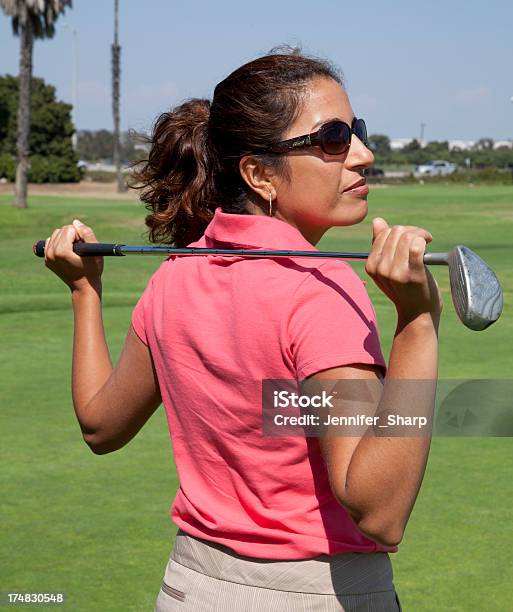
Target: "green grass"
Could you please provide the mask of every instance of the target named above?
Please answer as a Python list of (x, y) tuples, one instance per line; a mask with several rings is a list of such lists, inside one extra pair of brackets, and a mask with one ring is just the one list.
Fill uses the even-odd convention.
[[(167, 514), (178, 485), (167, 425), (161, 408), (128, 446), (110, 455), (94, 456), (82, 441), (70, 396), (72, 314), (67, 287), (31, 254), (32, 243), (76, 217), (91, 225), (99, 240), (142, 244), (144, 208), (138, 203), (50, 197), (31, 197), (29, 210), (20, 211), (10, 207), (11, 197), (0, 195), (0, 326), (1, 350), (3, 505), (1, 518), (3, 535), (1, 591), (65, 591), (69, 600), (65, 608), (75, 611), (135, 611), (152, 610), (176, 531)], [(502, 612), (511, 608), (511, 569), (513, 562), (510, 507), (512, 494), (511, 461), (513, 442), (511, 438), (434, 438), (424, 482), (399, 552), (392, 556), (397, 589), (405, 610), (415, 612), (484, 610)], [(440, 332), (440, 378), (509, 378), (513, 369), (513, 314), (511, 310), (513, 283), (513, 187), (426, 186), (374, 189), (369, 199), (369, 217), (357, 227), (331, 229), (318, 247), (333, 250), (369, 250), (371, 217), (381, 215), (389, 222), (424, 226), (435, 235), (431, 250), (446, 250), (461, 242), (476, 251), (494, 268), (504, 288), (505, 311), (499, 323), (479, 334), (462, 327), (453, 311), (445, 268), (431, 268), (444, 293), (444, 312)], [(116, 361), (129, 325), (131, 310), (161, 258), (138, 258), (106, 261), (104, 277), (104, 321), (111, 354)], [(364, 280), (376, 308), (384, 353), (388, 356), (394, 329), (394, 307), (365, 274), (363, 262), (353, 262), (353, 266)]]

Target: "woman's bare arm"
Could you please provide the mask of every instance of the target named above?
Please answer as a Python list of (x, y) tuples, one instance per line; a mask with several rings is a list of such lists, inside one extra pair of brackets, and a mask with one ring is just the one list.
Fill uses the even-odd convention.
[[(380, 288), (395, 304), (398, 317), (387, 373), (382, 390), (377, 393), (374, 414), (379, 417), (379, 424), (387, 424), (389, 415), (425, 417), (428, 426), (423, 432), (403, 430), (403, 435), (390, 437), (391, 430), (372, 428), (370, 437), (365, 431), (357, 439), (345, 437), (320, 439), (321, 449), (325, 458), (333, 492), (342, 505), (348, 509), (361, 531), (384, 545), (395, 545), (401, 540), (423, 478), (430, 446), (432, 421), (438, 374), (438, 329), (443, 299), (436, 282), (423, 262), (425, 246), (433, 237), (425, 229), (409, 226), (395, 226), (391, 229), (382, 218), (374, 218), (373, 223), (373, 243), (366, 265), (366, 271)], [(341, 368), (319, 375), (334, 378), (377, 378), (377, 369), (373, 372), (364, 367), (361, 371)], [(389, 431), (389, 437), (383, 437), (383, 432)]]
[[(384, 545), (397, 545), (401, 540), (408, 520), (413, 508), (426, 468), (431, 439), (429, 428), (423, 435), (385, 437), (381, 436), (341, 437), (320, 437), (319, 442), (327, 467), (333, 493), (338, 500), (350, 513), (361, 531), (366, 535)], [(427, 320), (420, 318), (403, 327), (398, 326), (393, 343), (385, 381), (378, 382), (379, 369), (374, 366), (358, 366), (334, 368), (311, 376), (326, 384), (326, 379), (354, 381), (360, 379), (367, 379), (380, 387), (385, 382), (381, 395), (376, 393), (376, 385), (369, 385), (369, 390), (377, 395), (375, 410), (368, 409), (384, 422), (388, 413), (409, 416), (421, 412), (432, 422), (438, 363), (438, 345), (437, 330), (429, 316)]]
[(72, 390), (75, 412), (85, 440), (93, 452), (102, 454), (118, 450), (132, 439), (161, 403), (158, 381), (149, 349), (138, 337), (130, 326), (117, 364), (113, 369), (104, 333), (101, 309), (101, 292), (84, 290), (71, 293), (74, 312), (74, 332), (72, 378)]
[(72, 377), (72, 392), (75, 411), (85, 440), (94, 452), (100, 454), (111, 452), (120, 448), (132, 439), (161, 403), (159, 386), (150, 351), (130, 327), (117, 365), (113, 367), (105, 337), (101, 308), (103, 257), (80, 257), (73, 252), (73, 243), (79, 240), (86, 242), (98, 242), (92, 229), (75, 219), (72, 224), (56, 229), (45, 242), (45, 265), (64, 281), (71, 291), (74, 314), (74, 331)]

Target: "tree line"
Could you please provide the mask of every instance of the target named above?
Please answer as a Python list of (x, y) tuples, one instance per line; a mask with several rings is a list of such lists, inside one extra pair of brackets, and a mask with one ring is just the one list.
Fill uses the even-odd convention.
[(484, 138), (477, 141), (471, 150), (449, 149), (449, 141), (431, 141), (422, 147), (419, 141), (415, 139), (403, 148), (399, 150), (392, 150), (389, 136), (381, 134), (374, 134), (369, 136), (369, 145), (375, 155), (377, 165), (415, 165), (424, 164), (432, 160), (441, 159), (454, 163), (460, 166), (480, 169), (493, 167), (506, 169), (513, 167), (513, 149), (504, 146), (494, 149), (494, 139)]
[[(102, 161), (111, 163), (113, 160), (113, 152), (115, 137), (114, 133), (106, 129), (98, 130), (79, 130), (77, 133), (77, 155), (79, 159), (89, 162), (98, 162)], [(139, 160), (145, 156), (145, 151), (136, 147), (137, 143), (137, 138), (132, 131), (120, 133), (120, 150), (119, 154), (121, 162), (125, 163)]]

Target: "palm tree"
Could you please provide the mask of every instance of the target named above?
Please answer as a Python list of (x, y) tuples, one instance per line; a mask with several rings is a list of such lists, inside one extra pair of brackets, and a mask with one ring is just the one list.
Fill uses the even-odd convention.
[(12, 26), (14, 34), (20, 36), (19, 102), (17, 120), (17, 143), (16, 194), (15, 206), (22, 208), (27, 208), (27, 174), (29, 166), (29, 143), (31, 104), (31, 90), (33, 43), (35, 38), (51, 38), (55, 33), (55, 22), (60, 14), (64, 12), (66, 6), (72, 7), (72, 0), (0, 0), (0, 5), (6, 14), (12, 18)]
[(121, 172), (120, 149), (120, 64), (121, 48), (118, 42), (119, 12), (119, 0), (114, 0), (114, 41), (111, 47), (112, 57), (112, 103), (114, 130), (113, 155), (113, 159), (116, 170), (118, 192), (125, 192), (125, 183)]

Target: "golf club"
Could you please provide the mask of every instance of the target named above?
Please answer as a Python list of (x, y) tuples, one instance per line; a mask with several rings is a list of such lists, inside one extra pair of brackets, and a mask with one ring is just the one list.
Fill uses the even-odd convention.
[[(423, 262), (427, 265), (447, 265), (449, 269), (450, 285), (453, 304), (459, 318), (465, 326), (474, 331), (484, 330), (499, 318), (503, 307), (503, 294), (501, 286), (493, 270), (472, 250), (462, 245), (457, 245), (447, 253), (425, 253)], [(257, 257), (305, 257), (351, 259), (368, 259), (369, 253), (361, 253), (309, 251), (262, 250), (195, 248), (177, 248), (161, 246), (133, 246), (111, 243), (87, 243), (75, 242), (72, 251), (81, 256), (172, 255), (182, 256), (195, 255), (211, 255)], [(44, 257), (45, 240), (40, 240), (33, 245), (33, 252), (39, 257)]]

